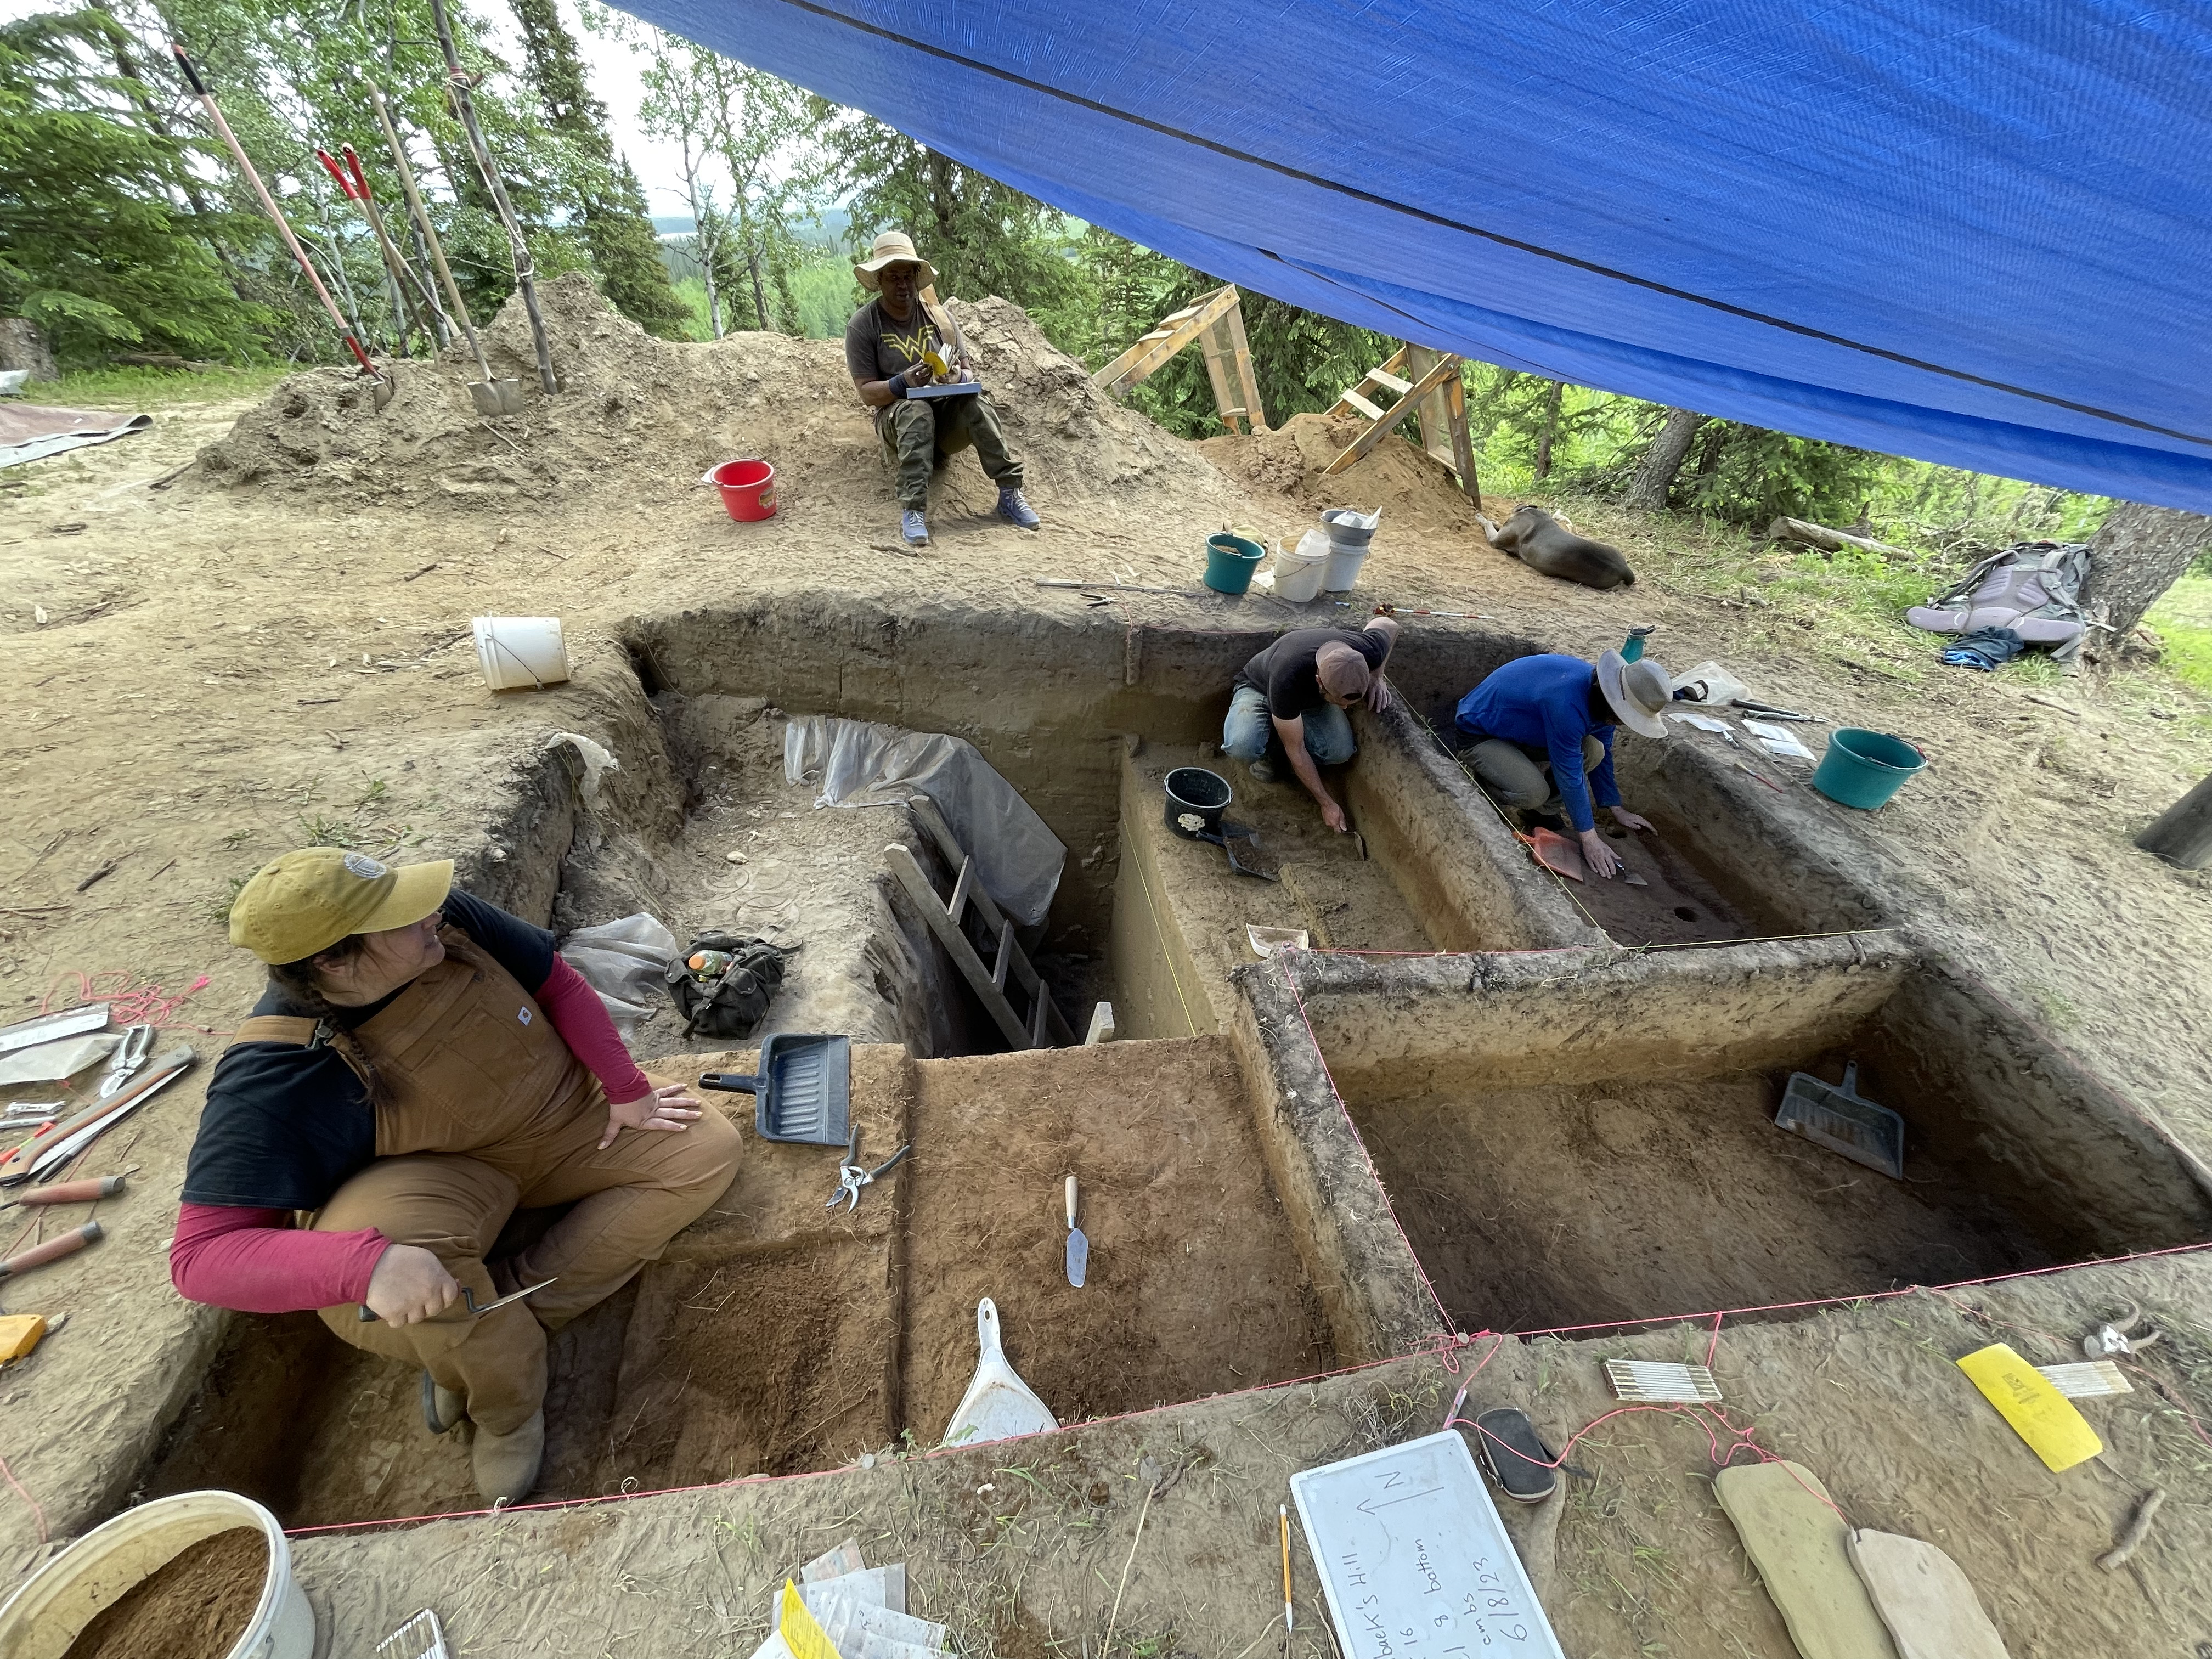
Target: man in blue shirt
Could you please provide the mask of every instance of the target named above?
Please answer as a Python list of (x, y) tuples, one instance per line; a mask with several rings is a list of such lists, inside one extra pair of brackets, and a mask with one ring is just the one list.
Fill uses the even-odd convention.
[(1502, 805), (1527, 813), (1545, 809), (1553, 794), (1578, 836), (1586, 864), (1595, 874), (1607, 879), (1619, 871), (1620, 860), (1595, 827), (1594, 806), (1610, 807), (1616, 823), (1630, 830), (1650, 830), (1650, 822), (1622, 807), (1613, 770), (1612, 740), (1617, 722), (1650, 738), (1667, 736), (1663, 714), (1672, 701), (1671, 677), (1650, 659), (1627, 664), (1618, 652), (1607, 651), (1595, 666), (1576, 657), (1549, 653), (1520, 658), (1498, 668), (1460, 701), (1455, 720), (1460, 731), (1475, 739), (1468, 757), (1480, 783)]

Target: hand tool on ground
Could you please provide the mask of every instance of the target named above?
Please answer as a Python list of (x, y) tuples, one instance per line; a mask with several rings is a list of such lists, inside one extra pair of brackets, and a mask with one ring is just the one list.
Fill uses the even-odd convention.
[(138, 1076), (114, 1097), (62, 1123), (41, 1129), (0, 1157), (0, 1187), (17, 1186), (38, 1178), (74, 1157), (186, 1069), (195, 1058), (191, 1046), (180, 1044), (149, 1061)]
[(447, 298), (451, 313), (477, 360), (483, 380), (468, 385), (477, 413), (487, 416), (515, 415), (523, 408), (523, 397), (518, 379), (495, 379), (487, 356), (453, 276), (380, 87), (362, 77), (394, 165), (413, 225), (428, 252)]
[(1184, 597), (1199, 597), (1193, 590), (1184, 587), (1152, 586), (1126, 583), (1116, 580), (1107, 581), (1083, 581), (1063, 579), (1037, 578), (1036, 586), (1046, 588), (1164, 594)]
[(1066, 1271), (1070, 1285), (1079, 1288), (1084, 1286), (1087, 1274), (1088, 1238), (1077, 1224), (1078, 1187), (1077, 1177), (1072, 1173), (1066, 1177), (1065, 1193), (1066, 1219), (1069, 1232), (1066, 1245)]
[(1016, 1372), (1004, 1352), (995, 1303), (987, 1297), (978, 1303), (977, 1322), (980, 1354), (978, 1366), (944, 1434), (944, 1443), (950, 1446), (972, 1445), (1016, 1436), (1049, 1431), (1060, 1426), (1053, 1413)]
[(0, 1205), (0, 1210), (22, 1206), (36, 1206), (96, 1201), (125, 1191), (127, 1176), (120, 1174), (29, 1188), (15, 1198)]
[(129, 1026), (123, 1041), (112, 1055), (108, 1069), (94, 1095), (96, 1101), (108, 1101), (117, 1095), (143, 1066), (151, 1052), (155, 1029), (150, 1024)]
[[(1499, 620), (1490, 614), (1449, 611), (1401, 607), (1384, 604), (1378, 604), (1374, 606), (1372, 614), (1385, 617), (1408, 616), (1440, 617), (1460, 619)], [(1338, 605), (1348, 608), (1351, 601), (1337, 601)]]
[(1370, 854), (1367, 842), (1364, 835), (1352, 824), (1349, 810), (1340, 804), (1340, 809), (1345, 818), (1345, 832), (1352, 838), (1359, 859), (1364, 862), (1369, 860)]
[(97, 1003), (40, 1016), (0, 1029), (0, 1054), (101, 1030), (108, 1024), (109, 1011), (106, 1003)]
[(2134, 1334), (2144, 1317), (2137, 1304), (2130, 1302), (2124, 1317), (2104, 1322), (2081, 1340), (2082, 1352), (2092, 1359), (2108, 1358), (2116, 1355), (2130, 1356), (2160, 1340), (2161, 1333), (2154, 1328), (2138, 1336)]
[(216, 130), (277, 229), (282, 240), (293, 257), (361, 367), (363, 376), (374, 380), (383, 378), (340, 313), (289, 223), (238, 141), (182, 45), (173, 41), (171, 50)]
[[(512, 1304), (519, 1302), (557, 1282), (558, 1275), (479, 1305), (475, 1299), (472, 1290), (465, 1285), (462, 1289), (462, 1300), (471, 1318), (477, 1318)], [(380, 1317), (364, 1303), (359, 1309), (359, 1322), (374, 1322)]]
[(1826, 723), (1825, 717), (1780, 708), (1758, 702), (1739, 697), (1732, 700), (1729, 706), (1770, 720), (1814, 723)]
[(51, 1262), (76, 1253), (104, 1237), (104, 1229), (96, 1220), (42, 1243), (0, 1262), (0, 1281), (27, 1270)]
[(851, 1038), (843, 1035), (776, 1032), (760, 1040), (757, 1075), (717, 1072), (702, 1073), (698, 1086), (706, 1090), (750, 1093), (756, 1097), (756, 1133), (765, 1139), (837, 1147), (848, 1146), (850, 1129)]
[(848, 1212), (856, 1212), (862, 1188), (884, 1176), (908, 1155), (912, 1143), (902, 1146), (888, 1160), (871, 1170), (859, 1165), (856, 1160), (860, 1138), (860, 1126), (853, 1126), (846, 1155), (839, 1169), (839, 1188), (823, 1207), (832, 1211), (841, 1203), (848, 1204)]
[(450, 1651), (436, 1614), (427, 1607), (415, 1613), (375, 1648), (373, 1659), (450, 1659)]
[(1735, 763), (1735, 769), (1744, 773), (1778, 793), (1784, 793), (1783, 787), (1766, 777), (1741, 759), (1737, 759)]
[(1286, 1642), (1294, 1627), (1294, 1617), (1290, 1542), (1286, 1505), (1279, 1505), (1279, 1514), (1284, 1603), (1285, 1627)]

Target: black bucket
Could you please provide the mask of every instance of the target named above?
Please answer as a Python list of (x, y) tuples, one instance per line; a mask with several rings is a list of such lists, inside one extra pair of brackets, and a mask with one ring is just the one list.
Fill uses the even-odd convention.
[(1220, 835), (1220, 821), (1233, 796), (1228, 781), (1206, 769), (1183, 766), (1170, 771), (1164, 781), (1166, 827), (1180, 837), (1194, 840)]

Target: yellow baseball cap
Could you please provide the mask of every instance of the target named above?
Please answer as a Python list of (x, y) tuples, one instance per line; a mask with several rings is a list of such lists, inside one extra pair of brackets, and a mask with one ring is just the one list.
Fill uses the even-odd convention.
[(251, 951), (266, 963), (283, 964), (311, 957), (351, 934), (385, 931), (419, 922), (441, 908), (452, 888), (453, 861), (441, 860), (394, 868), (360, 853), (319, 846), (288, 853), (263, 867), (242, 888), (229, 914), (232, 943)]

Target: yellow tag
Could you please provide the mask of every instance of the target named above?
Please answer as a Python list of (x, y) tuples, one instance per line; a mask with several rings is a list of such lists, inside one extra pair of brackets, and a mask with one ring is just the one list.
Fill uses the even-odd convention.
[(801, 1598), (793, 1582), (787, 1579), (781, 1601), (779, 1632), (795, 1659), (842, 1659), (837, 1650)]
[(46, 1330), (46, 1318), (39, 1315), (0, 1316), (0, 1364), (10, 1363), (27, 1356), (36, 1346)]
[(934, 375), (941, 377), (947, 376), (951, 372), (945, 361), (939, 352), (933, 349), (925, 349), (922, 354), (922, 360)]
[(2042, 1374), (2004, 1343), (1998, 1343), (1958, 1359), (1957, 1364), (2052, 1472), (2061, 1472), (2101, 1453), (2102, 1443), (2084, 1417)]

